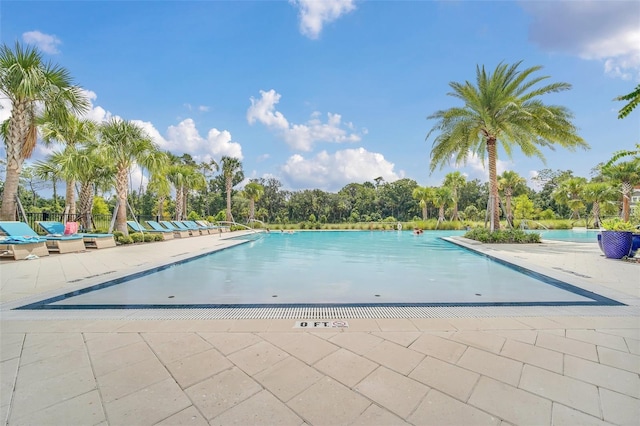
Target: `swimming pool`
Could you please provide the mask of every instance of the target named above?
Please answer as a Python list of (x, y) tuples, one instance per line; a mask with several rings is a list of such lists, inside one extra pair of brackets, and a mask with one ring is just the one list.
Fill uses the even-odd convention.
[(589, 230), (583, 229), (557, 230), (546, 230), (542, 229), (540, 230), (530, 231), (540, 233), (542, 239), (565, 241), (571, 242), (592, 243), (597, 244), (597, 234), (601, 231), (590, 229)]
[(129, 278), (120, 279), (24, 306), (17, 309), (191, 308), (243, 306), (412, 306), (485, 306), (588, 305), (619, 304), (614, 301), (556, 280), (514, 268), (445, 241), (439, 237), (464, 234), (450, 231), (430, 232), (417, 236), (409, 232), (321, 231), (322, 232), (272, 233), (262, 238), (192, 260), (164, 267)]

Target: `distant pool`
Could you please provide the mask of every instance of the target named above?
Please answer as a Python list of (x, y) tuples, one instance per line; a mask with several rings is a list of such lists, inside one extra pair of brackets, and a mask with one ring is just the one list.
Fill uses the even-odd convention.
[(511, 267), (442, 240), (441, 236), (460, 235), (464, 232), (446, 231), (430, 232), (417, 236), (409, 232), (324, 231), (320, 232), (272, 233), (263, 238), (201, 257), (127, 278), (110, 281), (85, 289), (24, 306), (17, 309), (108, 309), (147, 308), (193, 308), (243, 306), (414, 306), (585, 305), (618, 304), (614, 301), (556, 280)]
[(600, 231), (591, 229), (587, 230), (582, 229), (564, 230), (546, 230), (542, 229), (542, 230), (531, 231), (541, 233), (541, 238), (544, 239), (573, 242), (592, 243), (597, 244), (597, 235)]

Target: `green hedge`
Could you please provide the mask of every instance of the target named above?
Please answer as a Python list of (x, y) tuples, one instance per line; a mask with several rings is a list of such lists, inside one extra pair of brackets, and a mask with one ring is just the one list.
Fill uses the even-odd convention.
[(518, 229), (499, 230), (492, 232), (485, 228), (475, 228), (465, 234), (464, 237), (485, 243), (541, 243), (541, 234), (528, 232)]

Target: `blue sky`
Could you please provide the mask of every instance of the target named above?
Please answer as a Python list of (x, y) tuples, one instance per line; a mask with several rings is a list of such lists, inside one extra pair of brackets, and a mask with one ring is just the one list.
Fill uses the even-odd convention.
[[(544, 97), (544, 102), (566, 106), (573, 112), (580, 135), (592, 146), (589, 151), (545, 150), (547, 164), (514, 151), (512, 159), (499, 152), (499, 172), (513, 169), (528, 179), (540, 168), (569, 169), (586, 178), (597, 163), (608, 160), (614, 151), (632, 148), (640, 139), (640, 110), (619, 121), (616, 113), (624, 103), (612, 101), (614, 97), (631, 92), (640, 79), (640, 1), (614, 1), (528, 2), (506, 1), (357, 1), (345, 0), (307, 1), (50, 1), (44, 2), (3, 0), (0, 4), (0, 39), (11, 46), (17, 40), (39, 46), (46, 59), (66, 67), (93, 99), (89, 117), (99, 121), (114, 115), (140, 123), (161, 148), (179, 155), (186, 151), (201, 161), (228, 155), (241, 158), (246, 177), (277, 177), (287, 189), (318, 188), (335, 192), (348, 183), (370, 181), (381, 175), (388, 182), (407, 176), (422, 185), (439, 185), (447, 172), (459, 170), (471, 178), (487, 179), (479, 159), (471, 158), (466, 166), (450, 166), (429, 174), (429, 156), (432, 140), (424, 140), (433, 123), (425, 118), (437, 110), (462, 105), (448, 94), (450, 81), (474, 80), (476, 64), (493, 70), (498, 63), (523, 61), (521, 67), (544, 66), (540, 74), (571, 84), (573, 90)], [(0, 120), (9, 116), (6, 100), (0, 98)], [(33, 158), (42, 158), (49, 150), (39, 147)]]

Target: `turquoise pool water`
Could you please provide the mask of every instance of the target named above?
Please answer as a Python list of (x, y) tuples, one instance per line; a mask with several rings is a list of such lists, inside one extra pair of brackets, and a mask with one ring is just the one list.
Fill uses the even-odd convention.
[(542, 230), (531, 231), (540, 233), (542, 239), (575, 242), (592, 243), (597, 244), (597, 238), (598, 230), (546, 230), (542, 229)]
[(594, 295), (551, 280), (543, 280), (442, 240), (441, 236), (460, 235), (464, 232), (428, 232), (418, 236), (409, 232), (327, 231), (323, 232), (271, 233), (263, 238), (123, 282), (111, 282), (40, 303), (38, 308), (51, 309), (57, 308), (182, 307), (233, 305), (358, 304), (478, 304), (482, 305), (505, 304), (595, 304)]

